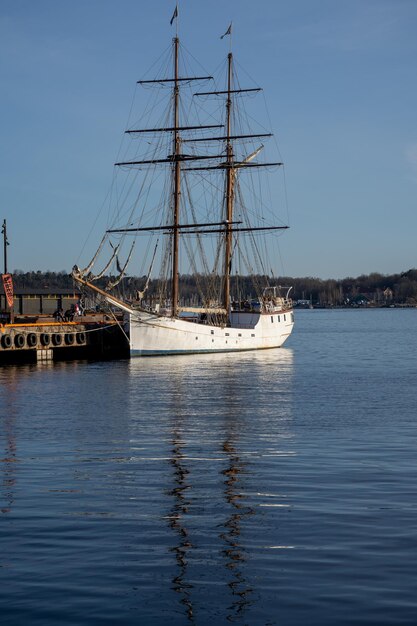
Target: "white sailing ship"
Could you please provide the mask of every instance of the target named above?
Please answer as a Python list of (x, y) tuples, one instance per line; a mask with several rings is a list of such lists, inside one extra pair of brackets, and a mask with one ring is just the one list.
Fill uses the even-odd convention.
[[(151, 94), (143, 119), (145, 128), (129, 128), (126, 132), (134, 156), (116, 163), (116, 171), (126, 174), (126, 181), (118, 187), (119, 193), (115, 212), (96, 253), (86, 268), (73, 267), (73, 277), (80, 287), (108, 304), (124, 312), (131, 356), (142, 356), (255, 350), (280, 347), (291, 333), (294, 321), (289, 289), (280, 287), (269, 269), (274, 263), (267, 259), (277, 257), (276, 238), (288, 226), (277, 222), (276, 213), (264, 199), (265, 183), (260, 173), (280, 171), (282, 162), (258, 162), (258, 157), (272, 133), (249, 131), (244, 106), (244, 98), (258, 95), (260, 87), (239, 87), (232, 51), (228, 54), (224, 74), (224, 86), (195, 92), (195, 84), (214, 80), (209, 76), (190, 76), (182, 66), (183, 55), (177, 35), (170, 50), (171, 63), (162, 62), (159, 77), (137, 82)], [(143, 270), (143, 285), (132, 294), (127, 270), (132, 265)], [(153, 113), (160, 117), (156, 125), (148, 125)], [(120, 261), (124, 243), (127, 248), (125, 263)], [(110, 277), (106, 285), (98, 286), (105, 275)], [(201, 123), (201, 109), (210, 123)], [(101, 261), (106, 251), (110, 253), (110, 260)], [(196, 121), (189, 121), (189, 115), (195, 111)], [(253, 276), (249, 291), (248, 275)], [(196, 290), (191, 297), (189, 284)], [(160, 196), (153, 191), (162, 188)], [(100, 271), (92, 272), (99, 265)]]

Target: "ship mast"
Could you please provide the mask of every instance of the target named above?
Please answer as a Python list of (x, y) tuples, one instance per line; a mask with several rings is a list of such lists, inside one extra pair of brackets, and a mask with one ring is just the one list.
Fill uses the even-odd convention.
[(232, 228), (234, 197), (234, 188), (233, 147), (231, 140), (231, 118), (232, 100), (231, 96), (233, 59), (231, 51), (228, 55), (228, 75), (226, 109), (226, 162), (228, 166), (226, 170), (226, 222), (225, 245), (224, 274), (224, 283), (223, 304), (224, 308), (228, 313), (230, 302), (230, 280), (232, 252)]
[(179, 282), (179, 274), (178, 270), (179, 262), (179, 218), (181, 186), (180, 167), (180, 159), (179, 161), (180, 149), (179, 120), (179, 109), (178, 58), (179, 40), (176, 36), (174, 39), (174, 115), (173, 152), (175, 165), (174, 166), (174, 199), (173, 222), (172, 266), (172, 309), (171, 313), (172, 317), (176, 317), (178, 308)]
[[(220, 155), (185, 155), (181, 153), (181, 131), (200, 129), (224, 128), (222, 124), (190, 126), (180, 126), (179, 114), (180, 106), (180, 85), (184, 82), (211, 80), (212, 76), (180, 77), (179, 72), (179, 51), (180, 41), (176, 36), (173, 40), (173, 78), (137, 81), (141, 84), (173, 84), (172, 90), (173, 102), (173, 126), (150, 129), (135, 129), (124, 131), (128, 134), (170, 132), (173, 138), (172, 153), (165, 158), (158, 158), (147, 160), (120, 162), (115, 166), (152, 165), (162, 163), (170, 163), (172, 167), (173, 191), (172, 223), (161, 228), (172, 233), (172, 245), (171, 254), (172, 258), (171, 291), (171, 316), (175, 318), (178, 314), (179, 300), (179, 247), (180, 231), (193, 225), (181, 225), (180, 220), (181, 176), (181, 161), (191, 161), (203, 159), (218, 159)], [(150, 228), (133, 228), (111, 229), (106, 232), (118, 232), (116, 233), (161, 229), (160, 225)]]

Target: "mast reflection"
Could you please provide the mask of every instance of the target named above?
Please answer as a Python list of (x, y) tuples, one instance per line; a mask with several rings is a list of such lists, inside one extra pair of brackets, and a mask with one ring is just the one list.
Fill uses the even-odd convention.
[(221, 472), (225, 478), (224, 483), (224, 497), (229, 507), (230, 513), (223, 526), (225, 530), (218, 535), (225, 545), (223, 552), (225, 559), (225, 565), (229, 579), (227, 584), (232, 594), (233, 599), (232, 603), (228, 608), (230, 612), (227, 617), (228, 621), (233, 621), (239, 617), (242, 617), (242, 613), (252, 604), (253, 588), (246, 578), (244, 565), (247, 559), (246, 551), (241, 538), (241, 530), (246, 518), (254, 514), (254, 509), (245, 503), (245, 497), (241, 492), (241, 475), (246, 471), (246, 463), (242, 461), (236, 446), (236, 434), (232, 431), (222, 445), (222, 449), (228, 460), (228, 467)]
[[(164, 392), (168, 401), (165, 406), (169, 414), (169, 448), (170, 486), (166, 492), (170, 500), (167, 519), (175, 540), (175, 547), (170, 548), (171, 554), (175, 555), (175, 571), (170, 588), (178, 594), (184, 613), (184, 620), (197, 624), (201, 611), (210, 612), (214, 624), (220, 615), (222, 622), (246, 623), (260, 597), (251, 573), (251, 550), (245, 538), (257, 531), (250, 519), (255, 513), (258, 505), (251, 499), (253, 474), (258, 472), (257, 464), (260, 453), (254, 451), (251, 438), (252, 418), (255, 408), (261, 416), (270, 413), (270, 400), (267, 405), (262, 401), (269, 389), (275, 394), (283, 392), (275, 422), (282, 419), (284, 424), (290, 415), (290, 405), (286, 403), (292, 369), (292, 353), (239, 356), (240, 367), (230, 367), (230, 358), (221, 355), (190, 364), (190, 359), (176, 360), (175, 366), (165, 378)], [(241, 372), (244, 365), (250, 366), (250, 388), (242, 379)], [(196, 527), (196, 504), (200, 515), (200, 527)], [(264, 479), (261, 472), (257, 482)]]
[(172, 446), (170, 462), (173, 468), (175, 487), (167, 494), (173, 497), (173, 505), (169, 517), (169, 524), (171, 528), (176, 534), (178, 538), (178, 544), (170, 549), (175, 555), (177, 565), (178, 573), (173, 579), (172, 584), (172, 588), (180, 597), (180, 602), (184, 606), (186, 615), (189, 621), (194, 623), (194, 615), (191, 595), (191, 591), (193, 587), (187, 580), (188, 553), (193, 546), (189, 538), (189, 534), (185, 524), (185, 517), (189, 510), (190, 502), (187, 497), (187, 492), (190, 487), (188, 480), (189, 471), (185, 466), (183, 449), (185, 445), (182, 435), (181, 422), (177, 420), (172, 433)]

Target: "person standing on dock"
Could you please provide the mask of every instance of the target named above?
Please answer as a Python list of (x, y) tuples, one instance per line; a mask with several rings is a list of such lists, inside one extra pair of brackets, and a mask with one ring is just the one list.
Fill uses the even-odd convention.
[(64, 312), (62, 308), (63, 307), (58, 306), (57, 310), (54, 312), (53, 316), (57, 322), (63, 322), (64, 320)]

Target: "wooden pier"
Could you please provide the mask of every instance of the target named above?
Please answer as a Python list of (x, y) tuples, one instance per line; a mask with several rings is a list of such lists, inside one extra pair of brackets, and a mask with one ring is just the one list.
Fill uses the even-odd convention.
[(9, 363), (88, 359), (98, 360), (129, 357), (129, 346), (127, 338), (120, 323), (101, 314), (83, 316), (75, 321), (55, 321), (54, 316), (17, 316), (13, 323), (0, 323), (0, 365)]
[(129, 342), (123, 329), (122, 318), (112, 313), (107, 314), (94, 308), (87, 311), (81, 305), (81, 295), (76, 288), (54, 290), (47, 287), (35, 291), (23, 288), (15, 290), (12, 275), (8, 273), (7, 253), (8, 241), (6, 220), (4, 218), (1, 230), (3, 237), (4, 273), (0, 275), (0, 365), (12, 363), (32, 363), (50, 361), (87, 359), (96, 360), (126, 358), (130, 357)]

